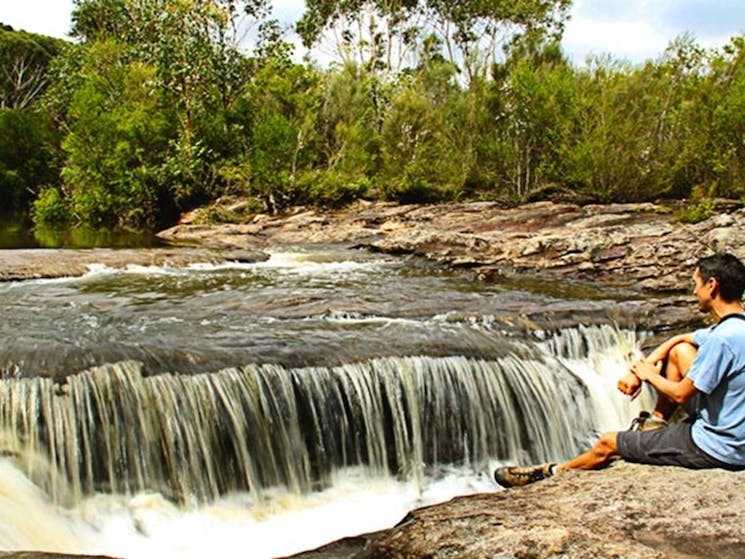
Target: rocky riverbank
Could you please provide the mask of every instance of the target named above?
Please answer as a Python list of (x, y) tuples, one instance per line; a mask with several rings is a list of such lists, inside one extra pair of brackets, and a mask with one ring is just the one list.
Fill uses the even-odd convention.
[(555, 559), (562, 558), (685, 559), (702, 558), (737, 559), (745, 556), (745, 474), (720, 471), (695, 471), (672, 467), (641, 466), (620, 462), (605, 470), (589, 472), (572, 471), (527, 487), (457, 498), (448, 502), (412, 511), (395, 527), (379, 533), (341, 541), (317, 550), (296, 555), (291, 559), (441, 559), (452, 558)]
[(0, 281), (6, 281), (80, 276), (99, 266), (115, 268), (125, 268), (129, 266), (162, 266), (183, 267), (200, 263), (218, 264), (227, 261), (255, 262), (264, 260), (268, 257), (263, 253), (257, 251), (213, 249), (197, 247), (173, 247), (171, 248), (127, 249), (29, 249), (0, 251)]
[(204, 210), (186, 215), (179, 224), (158, 234), (175, 245), (169, 248), (124, 250), (64, 250), (50, 249), (1, 251), (0, 281), (84, 274), (93, 263), (121, 267), (132, 264), (185, 266), (196, 262), (255, 261), (266, 257), (261, 252), (285, 245), (337, 244), (393, 254), (418, 256), (446, 266), (471, 269), (485, 279), (530, 278), (580, 280), (625, 286), (654, 295), (689, 293), (691, 264), (703, 253), (726, 250), (745, 258), (745, 210), (735, 203), (723, 201), (717, 204), (715, 216), (694, 225), (679, 222), (670, 208), (652, 204), (577, 205), (542, 202), (511, 208), (488, 202), (432, 205), (402, 205), (362, 202), (348, 209), (328, 212), (300, 208), (283, 215), (251, 214), (237, 224), (200, 224)]

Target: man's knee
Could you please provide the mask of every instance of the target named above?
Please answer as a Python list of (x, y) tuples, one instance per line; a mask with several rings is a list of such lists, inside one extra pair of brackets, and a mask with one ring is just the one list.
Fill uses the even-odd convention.
[(602, 435), (597, 441), (592, 451), (600, 458), (604, 460), (610, 460), (618, 456), (617, 435), (618, 433), (614, 432), (610, 432)]
[(697, 348), (691, 344), (687, 343), (678, 343), (669, 351), (669, 361), (675, 368), (682, 377), (689, 371), (697, 352)]

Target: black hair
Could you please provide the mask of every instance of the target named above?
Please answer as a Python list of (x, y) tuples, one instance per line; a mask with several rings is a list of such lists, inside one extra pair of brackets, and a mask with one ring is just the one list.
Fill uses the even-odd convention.
[(719, 293), (722, 299), (727, 302), (741, 301), (745, 287), (745, 266), (734, 254), (724, 254), (716, 254), (708, 257), (702, 258), (698, 261), (697, 266), (701, 278), (704, 283), (713, 277), (717, 280), (718, 284)]

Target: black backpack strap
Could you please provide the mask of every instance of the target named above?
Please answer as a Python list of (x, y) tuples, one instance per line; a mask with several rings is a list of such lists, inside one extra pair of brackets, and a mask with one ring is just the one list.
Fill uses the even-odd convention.
[(718, 324), (720, 324), (727, 320), (732, 318), (736, 318), (741, 320), (745, 320), (745, 314), (739, 313), (732, 313), (721, 318)]

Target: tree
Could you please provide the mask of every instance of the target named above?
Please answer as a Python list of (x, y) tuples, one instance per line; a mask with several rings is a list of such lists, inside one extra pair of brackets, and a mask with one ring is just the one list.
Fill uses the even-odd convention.
[(494, 137), (485, 143), (496, 151), (490, 154), (482, 152), (480, 160), (491, 159), (497, 162), (495, 183), (499, 193), (515, 201), (522, 202), (541, 196), (544, 191), (555, 188), (563, 182), (564, 161), (562, 151), (573, 134), (577, 108), (574, 74), (563, 55), (559, 43), (545, 43), (539, 35), (515, 46), (505, 64), (493, 66), (494, 81), (489, 85), (489, 102), (495, 125), (487, 137)]
[(307, 47), (319, 42), (326, 32), (341, 29), (340, 34), (344, 45), (359, 48), (359, 62), (372, 68), (382, 67), (389, 71), (395, 69), (391, 63), (391, 53), (398, 52), (402, 62), (416, 40), (421, 44), (433, 35), (437, 38), (446, 58), (462, 67), (468, 82), (488, 68), (487, 62), (494, 61), (499, 45), (506, 45), (521, 33), (544, 33), (556, 39), (560, 37), (571, 0), (464, 0), (456, 2), (448, 0), (307, 0), (307, 9), (297, 28)]
[(113, 41), (98, 41), (86, 50), (79, 69), (79, 85), (72, 95), (69, 111), (70, 131), (62, 144), (67, 156), (62, 175), (70, 200), (72, 212), (76, 219), (90, 225), (117, 225), (123, 227), (152, 227), (161, 220), (171, 204), (174, 177), (163, 172), (171, 152), (169, 145), (176, 136), (171, 112), (163, 102), (163, 97), (153, 86), (156, 68), (137, 61), (129, 62), (121, 45)]
[(441, 60), (433, 60), (407, 75), (402, 76), (398, 90), (394, 95), (382, 129), (382, 189), (386, 198), (407, 202), (433, 202), (457, 198), (462, 192), (469, 169), (464, 163), (463, 146), (457, 144), (460, 135), (457, 130), (461, 120), (457, 112), (459, 98), (462, 94), (454, 78), (456, 71), (452, 64)]
[(59, 167), (60, 163), (59, 148), (60, 137), (50, 118), (43, 113), (20, 109), (2, 108), (0, 112), (0, 138), (12, 139), (12, 141), (0, 141), (0, 209), (25, 209), (43, 187), (57, 184), (59, 180)]
[(0, 29), (0, 107), (19, 108), (27, 108), (39, 99), (49, 84), (48, 69), (50, 63), (68, 44), (64, 41), (22, 31), (17, 32), (10, 29)]
[(742, 197), (745, 193), (743, 182), (745, 172), (745, 36), (734, 37), (719, 53), (712, 54), (709, 61), (710, 71), (698, 90), (700, 92), (699, 103), (705, 107), (706, 112), (700, 111), (696, 123), (699, 128), (695, 136), (705, 142), (704, 147), (698, 154), (699, 168), (707, 171), (699, 180), (697, 192), (698, 196), (715, 196)]
[(247, 138), (247, 156), (250, 168), (250, 194), (258, 198), (272, 211), (278, 211), (290, 205), (305, 202), (305, 190), (302, 180), (303, 175), (313, 168), (316, 145), (316, 121), (318, 113), (318, 74), (311, 68), (293, 64), (277, 59), (265, 62), (253, 78), (243, 96), (245, 127)]
[(107, 40), (123, 37), (130, 24), (127, 11), (127, 0), (73, 0), (74, 8), (72, 15), (72, 24), (71, 35), (78, 38), (82, 41), (88, 43), (100, 40)]

